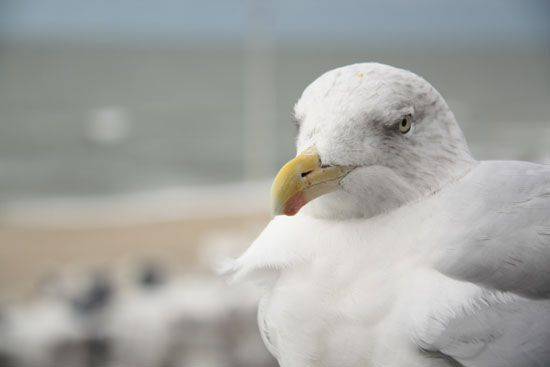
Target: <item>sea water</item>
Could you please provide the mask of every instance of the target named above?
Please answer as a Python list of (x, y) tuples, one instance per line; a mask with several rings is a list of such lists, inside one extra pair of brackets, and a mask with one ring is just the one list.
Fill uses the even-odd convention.
[[(0, 211), (6, 213), (16, 208), (39, 212), (36, 203), (46, 214), (48, 205), (66, 207), (78, 202), (124, 202), (133, 197), (144, 202), (166, 202), (168, 206), (187, 200), (205, 186), (233, 197), (244, 190), (223, 189), (251, 179), (246, 175), (245, 158), (245, 139), (253, 138), (245, 134), (243, 116), (246, 107), (244, 53), (240, 44), (165, 44), (159, 45), (44, 44), (28, 43), (21, 45), (4, 45), (0, 50)], [(254, 201), (268, 195), (270, 174), (294, 154), (295, 127), (291, 123), (291, 108), (305, 86), (323, 72), (337, 66), (364, 61), (377, 61), (413, 70), (428, 79), (445, 97), (462, 125), (473, 152), (479, 159), (523, 159), (550, 163), (550, 119), (547, 108), (550, 97), (550, 56), (545, 48), (534, 45), (501, 49), (433, 47), (420, 50), (397, 46), (365, 45), (278, 44), (273, 53), (271, 84), (256, 87), (269, 89), (274, 99), (273, 110), (265, 112), (274, 123), (269, 133), (267, 168), (261, 177)], [(171, 193), (175, 193), (172, 201), (165, 198)]]

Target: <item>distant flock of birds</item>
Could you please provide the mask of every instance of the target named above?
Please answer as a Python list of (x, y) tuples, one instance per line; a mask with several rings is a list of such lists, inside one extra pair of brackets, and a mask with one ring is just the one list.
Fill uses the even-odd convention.
[(248, 290), (231, 288), (214, 277), (193, 275), (185, 276), (168, 276), (163, 267), (156, 264), (148, 264), (140, 268), (130, 282), (120, 282), (107, 271), (95, 271), (76, 277), (62, 277), (46, 281), (35, 297), (28, 301), (2, 307), (0, 311), (0, 367), (273, 367), (277, 365), (262, 343), (256, 324), (256, 296)]

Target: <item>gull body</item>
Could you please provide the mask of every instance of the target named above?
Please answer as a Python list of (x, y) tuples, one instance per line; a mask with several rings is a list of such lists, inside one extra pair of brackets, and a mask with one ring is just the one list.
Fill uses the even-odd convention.
[(295, 108), (299, 129), (296, 158), (281, 170), (273, 189), (275, 213), (297, 216), (276, 216), (250, 248), (227, 269), (234, 280), (256, 281), (267, 290), (259, 308), (259, 325), (265, 344), (283, 367), (325, 367), (406, 366), (525, 367), (550, 365), (550, 167), (524, 162), (474, 160), (451, 110), (433, 87), (415, 74), (384, 65), (368, 63), (338, 68), (321, 76), (307, 88)]

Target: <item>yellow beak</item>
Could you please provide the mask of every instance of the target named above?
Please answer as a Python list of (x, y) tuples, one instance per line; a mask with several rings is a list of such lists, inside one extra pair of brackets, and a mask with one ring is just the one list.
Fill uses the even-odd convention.
[(338, 189), (341, 179), (356, 167), (346, 166), (322, 166), (319, 155), (315, 147), (316, 146), (312, 146), (284, 165), (276, 176), (272, 186), (272, 206), (274, 215), (280, 215), (282, 214), (290, 216), (294, 215), (306, 204), (312, 200), (320, 196)]

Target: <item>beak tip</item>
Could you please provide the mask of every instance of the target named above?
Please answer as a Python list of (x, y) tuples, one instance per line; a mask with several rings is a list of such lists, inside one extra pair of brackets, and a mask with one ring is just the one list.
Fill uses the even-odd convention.
[(273, 205), (273, 215), (275, 216), (280, 215), (293, 216), (297, 214), (298, 212), (308, 201), (305, 194), (302, 192), (298, 192), (289, 199), (284, 203), (282, 205), (277, 202)]
[(282, 215), (289, 216), (293, 215), (296, 213), (291, 213), (285, 205), (273, 205), (271, 213), (273, 217), (274, 217)]
[(289, 211), (276, 210), (272, 211), (272, 217), (281, 216), (293, 216), (298, 213), (297, 212)]

